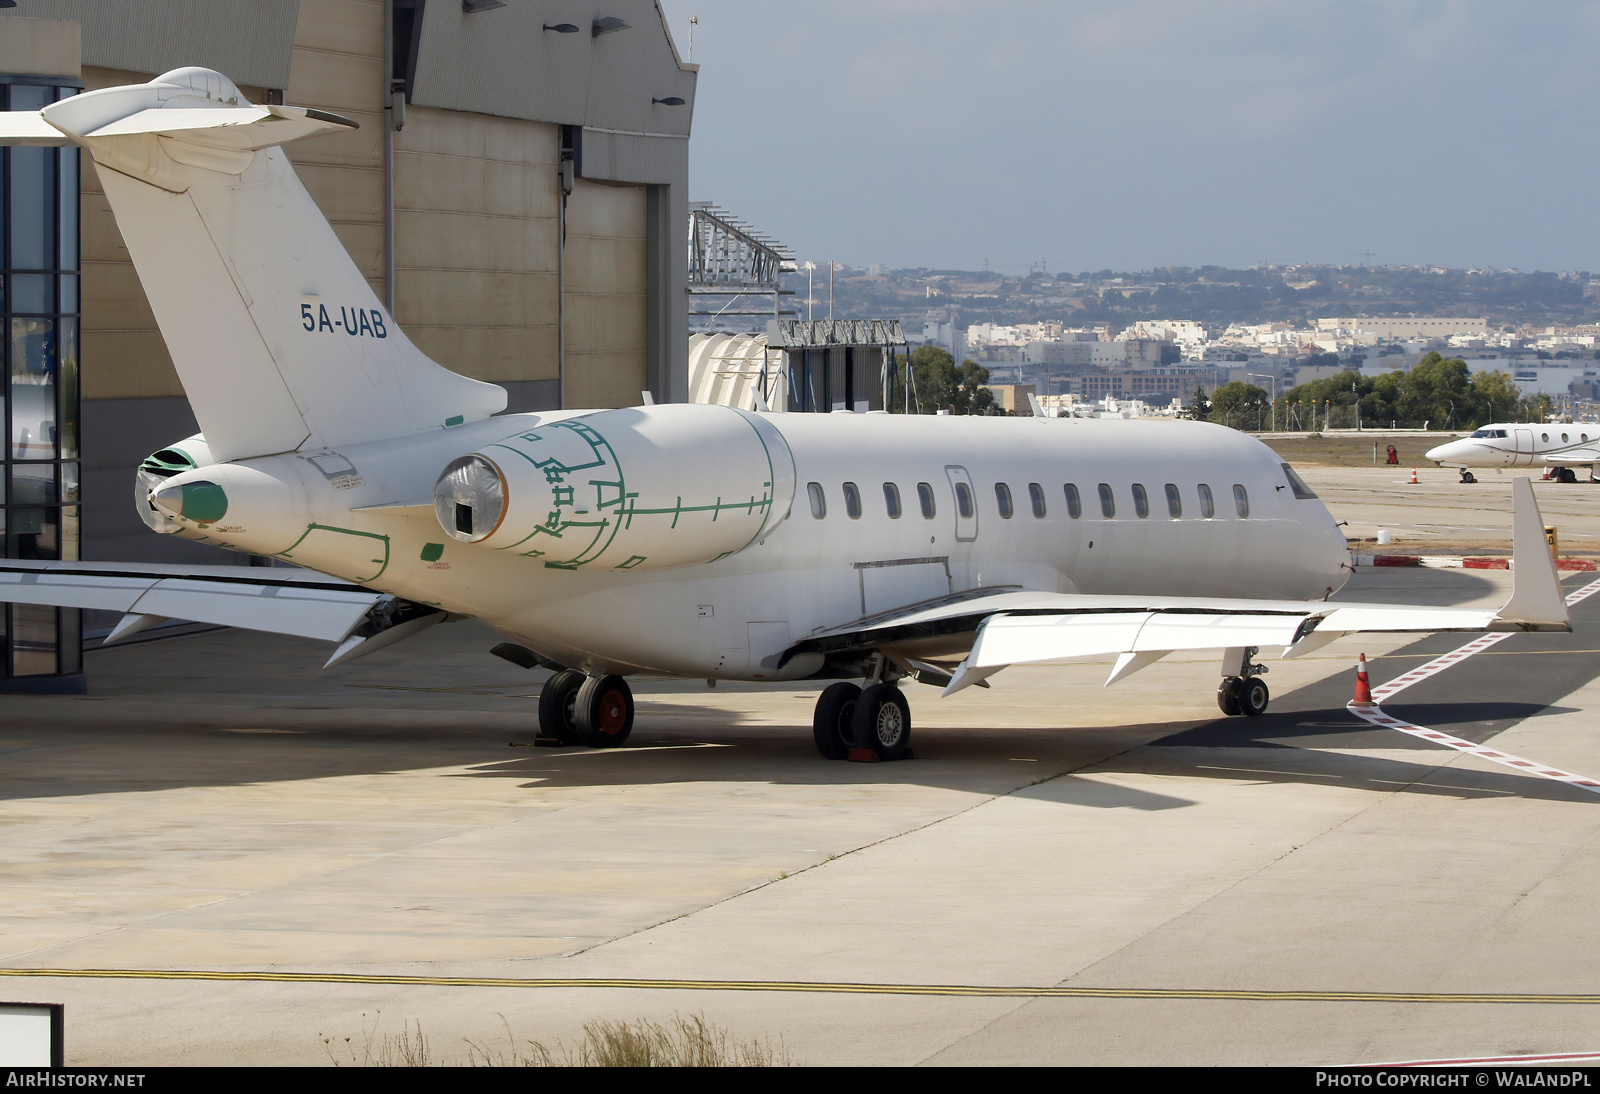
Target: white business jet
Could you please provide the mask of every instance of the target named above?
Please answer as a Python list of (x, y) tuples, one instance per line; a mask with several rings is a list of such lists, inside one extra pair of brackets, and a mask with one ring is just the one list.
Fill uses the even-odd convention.
[(1113, 657), (1109, 685), (1175, 651), (1216, 649), (1221, 663), (1220, 705), (1227, 713), (1262, 714), (1270, 697), (1255, 653), (1271, 645), (1292, 658), (1354, 631), (1569, 630), (1566, 612), (1527, 480), (1515, 491), (1516, 590), (1500, 611), (1328, 603), (1349, 574), (1347, 546), (1329, 513), (1287, 464), (1246, 434), (1204, 423), (761, 413), (727, 406), (678, 405), (503, 415), (504, 390), (455, 375), (424, 357), (384, 311), (277, 146), (353, 125), (317, 110), (249, 104), (223, 75), (187, 67), (145, 84), (93, 91), (31, 112), (0, 115), (0, 138), (10, 143), (76, 145), (89, 151), (202, 430), (144, 461), (134, 502), (155, 531), (289, 561), (300, 569), (0, 561), (0, 600), (125, 612), (110, 641), (172, 617), (324, 639), (336, 644), (327, 666), (341, 665), (448, 619), (475, 616), (514, 640), (494, 650), (516, 664), (554, 668), (538, 706), (543, 736), (595, 746), (621, 745), (633, 725), (630, 672), (757, 681), (832, 680), (815, 707), (815, 743), (831, 759), (862, 748), (889, 759), (906, 754), (912, 726), (899, 683), (910, 678), (956, 692), (1016, 663)]
[(1469, 436), (1433, 448), (1425, 454), (1426, 458), (1446, 466), (1497, 468), (1540, 465), (1551, 467), (1551, 477), (1570, 484), (1577, 481), (1575, 468), (1587, 465), (1591, 482), (1596, 482), (1595, 466), (1600, 463), (1600, 426), (1585, 424), (1546, 424), (1509, 423), (1489, 425), (1476, 430)]

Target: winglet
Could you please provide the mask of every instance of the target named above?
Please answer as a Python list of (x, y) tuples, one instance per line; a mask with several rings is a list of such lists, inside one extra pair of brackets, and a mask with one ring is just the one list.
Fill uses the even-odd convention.
[(1568, 625), (1568, 615), (1557, 572), (1546, 541), (1543, 522), (1528, 476), (1518, 476), (1513, 482), (1513, 590), (1510, 598), (1498, 613), (1497, 622), (1558, 626)]
[(1035, 393), (1027, 392), (1027, 399), (1032, 415), (1037, 418), (1042, 418), (1047, 417)]

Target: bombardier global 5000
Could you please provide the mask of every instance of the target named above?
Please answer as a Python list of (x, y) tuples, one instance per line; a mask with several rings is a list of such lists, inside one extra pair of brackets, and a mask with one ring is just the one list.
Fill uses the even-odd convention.
[(295, 564), (266, 568), (0, 560), (0, 600), (124, 612), (109, 641), (174, 617), (332, 641), (334, 667), (452, 618), (475, 616), (513, 640), (495, 650), (520, 664), (553, 667), (538, 708), (544, 735), (594, 746), (621, 745), (632, 727), (631, 672), (752, 681), (830, 680), (814, 711), (816, 746), (831, 759), (858, 747), (888, 759), (906, 754), (912, 725), (899, 684), (910, 678), (956, 692), (1016, 663), (1111, 657), (1110, 684), (1174, 651), (1215, 650), (1220, 662), (1219, 703), (1227, 713), (1259, 715), (1269, 703), (1259, 648), (1296, 657), (1352, 631), (1569, 629), (1529, 482), (1515, 487), (1516, 589), (1500, 611), (1330, 603), (1350, 572), (1346, 543), (1327, 510), (1289, 466), (1253, 437), (1204, 423), (770, 413), (725, 406), (680, 404), (503, 415), (504, 389), (454, 374), (424, 357), (382, 308), (280, 150), (288, 141), (344, 131), (353, 123), (313, 109), (252, 104), (220, 73), (186, 67), (143, 84), (92, 91), (31, 112), (0, 113), (0, 143), (79, 146), (90, 154), (202, 430), (145, 460), (133, 501), (154, 530)]

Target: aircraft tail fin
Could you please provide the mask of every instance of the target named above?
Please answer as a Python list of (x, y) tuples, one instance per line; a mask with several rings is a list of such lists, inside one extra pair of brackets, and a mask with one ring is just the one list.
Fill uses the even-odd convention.
[(1513, 480), (1513, 589), (1511, 597), (1498, 613), (1498, 619), (1507, 622), (1538, 626), (1559, 627), (1568, 623), (1569, 618), (1557, 570), (1545, 537), (1545, 528), (1529, 477), (1520, 475)]
[(452, 373), (423, 355), (394, 323), (295, 174), (280, 144), (354, 127), (338, 116), (305, 108), (251, 105), (227, 78), (208, 69), (182, 68), (144, 84), (101, 89), (54, 103), (33, 115), (0, 116), (0, 143), (73, 143), (89, 150), (204, 436), (219, 461), (386, 438), (486, 418), (505, 408), (505, 390)]

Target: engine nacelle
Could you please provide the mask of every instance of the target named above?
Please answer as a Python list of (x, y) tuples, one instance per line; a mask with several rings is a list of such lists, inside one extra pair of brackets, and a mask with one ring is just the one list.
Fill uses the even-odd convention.
[(524, 555), (553, 568), (656, 569), (712, 562), (762, 539), (787, 513), (795, 492), (794, 460), (780, 433), (759, 415), (723, 406), (676, 404), (605, 411), (541, 425), (453, 460), (434, 486), (436, 513), (446, 534), (459, 541)]
[(154, 531), (190, 539), (204, 539), (204, 534), (181, 523), (153, 505), (151, 498), (167, 478), (214, 463), (208, 444), (200, 433), (156, 451), (144, 459), (136, 472), (134, 491), (135, 506), (143, 522)]

